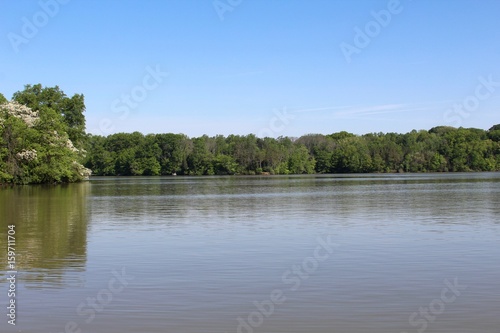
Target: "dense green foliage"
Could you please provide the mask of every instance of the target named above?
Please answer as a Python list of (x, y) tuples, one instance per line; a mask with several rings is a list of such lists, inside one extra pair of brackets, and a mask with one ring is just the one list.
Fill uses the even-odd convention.
[(105, 137), (85, 134), (84, 96), (79, 94), (69, 97), (58, 87), (43, 87), (38, 84), (25, 86), (24, 90), (15, 93), (10, 102), (0, 93), (0, 184), (11, 183), (23, 184), (79, 181), (90, 175), (90, 169), (97, 175), (172, 175), (297, 174), (326, 173), (496, 171), (500, 170), (500, 125), (493, 126), (488, 131), (472, 128), (457, 128), (442, 126), (403, 134), (393, 133), (372, 133), (359, 136), (345, 131), (328, 135), (312, 134), (293, 139), (288, 137), (270, 138), (258, 138), (252, 134), (244, 136), (238, 135), (190, 138), (182, 134), (164, 134), (118, 133)]
[(90, 174), (90, 170), (85, 169), (79, 162), (83, 159), (84, 152), (83, 147), (86, 142), (83, 96), (78, 94), (69, 99), (58, 87), (52, 88), (43, 88), (39, 85), (32, 86), (27, 85), (24, 91), (16, 92), (11, 102), (7, 102), (4, 96), (0, 96), (0, 184), (10, 183), (19, 184), (70, 182), (82, 180)]
[(111, 135), (107, 137), (97, 136), (90, 136), (87, 161), (85, 165), (93, 170), (95, 175), (169, 175), (174, 173), (188, 175), (208, 175), (259, 174), (265, 172), (281, 174), (314, 173), (314, 158), (308, 154), (306, 147), (302, 145), (294, 144), (290, 138), (270, 139), (272, 138), (258, 139), (254, 135), (242, 136), (231, 135), (226, 138), (222, 136), (211, 137), (205, 136), (191, 139), (181, 134), (150, 134), (145, 136), (137, 132), (129, 134), (121, 133)]
[(136, 132), (130, 134), (122, 133), (114, 134), (107, 137), (97, 136), (90, 136), (88, 149), (89, 153), (85, 165), (98, 175), (169, 175), (174, 173), (188, 175), (264, 174), (345, 173), (380, 172), (422, 172), (495, 171), (500, 170), (500, 125), (495, 125), (488, 131), (471, 128), (435, 127), (428, 131), (413, 131), (405, 134), (389, 133), (371, 133), (360, 136), (345, 132), (334, 133), (330, 135), (312, 134), (293, 139), (287, 137), (271, 138), (258, 138), (253, 135), (242, 136), (238, 135), (190, 138), (181, 134), (152, 134), (146, 135)]
[(62, 117), (60, 119), (64, 126), (64, 130), (68, 135), (75, 147), (79, 148), (83, 148), (86, 140), (85, 123), (85, 118), (84, 114), (85, 110), (84, 97), (82, 94), (76, 94), (71, 97), (67, 97), (65, 93), (57, 86), (53, 87), (44, 87), (40, 84), (34, 85), (26, 85), (24, 90), (14, 93), (13, 100), (32, 109), (34, 111), (43, 113), (52, 110)]

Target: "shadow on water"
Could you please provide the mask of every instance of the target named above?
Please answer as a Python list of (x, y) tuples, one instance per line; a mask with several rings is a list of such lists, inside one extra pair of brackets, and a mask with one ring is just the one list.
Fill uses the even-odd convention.
[(58, 288), (73, 284), (78, 281), (78, 277), (85, 268), (86, 261), (88, 217), (87, 200), (90, 184), (86, 183), (52, 186), (19, 186), (0, 190), (0, 214), (2, 218), (0, 222), (0, 248), (6, 248), (8, 225), (15, 225), (16, 235), (16, 268), (19, 273), (19, 279), (26, 283), (26, 287)]

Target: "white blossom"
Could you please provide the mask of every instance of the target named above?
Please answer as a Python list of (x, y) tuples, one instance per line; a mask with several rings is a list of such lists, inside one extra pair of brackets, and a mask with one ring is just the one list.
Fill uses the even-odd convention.
[(87, 179), (91, 176), (92, 172), (93, 171), (85, 167), (81, 164), (75, 161), (73, 161), (73, 167), (76, 169), (80, 176), (81, 176), (85, 179)]
[(16, 154), (16, 156), (19, 160), (23, 160), (30, 161), (36, 160), (37, 156), (37, 151), (34, 149), (30, 150), (24, 150)]
[(72, 151), (75, 152), (79, 152), (79, 150), (75, 147), (74, 146), (71, 140), (69, 139), (67, 139), (66, 143), (66, 147)]
[(66, 148), (67, 148), (73, 152), (79, 152), (79, 149), (78, 149), (74, 146), (72, 142), (66, 135), (62, 136), (55, 130), (54, 129), (52, 137), (50, 139), (50, 145), (55, 146), (62, 146)]
[(26, 123), (28, 127), (33, 127), (39, 119), (39, 115), (37, 111), (34, 111), (30, 108), (24, 105), (18, 103), (13, 101), (0, 105), (0, 108), (6, 111), (10, 115), (22, 119)]

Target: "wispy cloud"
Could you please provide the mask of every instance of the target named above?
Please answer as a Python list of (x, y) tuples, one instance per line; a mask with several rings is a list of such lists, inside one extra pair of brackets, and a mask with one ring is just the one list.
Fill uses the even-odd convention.
[(388, 104), (386, 105), (379, 105), (364, 107), (354, 107), (341, 111), (335, 113), (335, 115), (340, 117), (347, 116), (368, 115), (384, 113), (391, 112), (389, 113), (400, 112), (404, 112), (406, 104)]
[[(387, 114), (415, 112), (427, 112), (437, 110), (442, 110), (445, 105), (451, 101), (432, 101), (434, 102), (416, 103), (388, 104), (374, 105), (361, 105), (339, 106), (312, 108), (307, 108), (288, 111), (295, 114), (316, 112), (325, 115), (327, 114), (339, 119), (358, 119), (362, 118), (367, 119), (368, 116)], [(326, 112), (331, 110), (331, 113)]]

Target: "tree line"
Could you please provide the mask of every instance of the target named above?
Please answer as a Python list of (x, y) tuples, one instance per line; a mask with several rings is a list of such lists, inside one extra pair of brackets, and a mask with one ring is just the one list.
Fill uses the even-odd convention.
[(339, 173), (444, 172), (495, 171), (500, 170), (500, 125), (495, 125), (488, 131), (472, 128), (435, 127), (429, 130), (412, 131), (404, 134), (392, 133), (371, 133), (363, 135), (357, 135), (343, 131), (329, 135), (311, 134), (296, 138), (283, 137), (275, 138), (259, 138), (254, 135), (204, 136), (192, 138), (182, 134), (163, 134), (119, 133), (106, 136), (89, 136), (85, 166), (93, 170), (95, 175), (168, 175), (172, 174), (185, 175), (229, 175)]
[(166, 133), (162, 134), (118, 133), (106, 136), (91, 135), (85, 132), (85, 113), (84, 95), (78, 94), (69, 97), (58, 87), (43, 87), (39, 84), (25, 86), (24, 90), (15, 92), (10, 102), (0, 93), (0, 184), (11, 183), (25, 184), (81, 181), (90, 175), (117, 176), (164, 175), (243, 175), (337, 173), (445, 172), (500, 171), (500, 124), (487, 129), (440, 126), (427, 130), (413, 131), (406, 133), (372, 133), (357, 135), (344, 131), (331, 134), (310, 134), (299, 137), (258, 138), (254, 134), (242, 135), (189, 137), (183, 134)]

